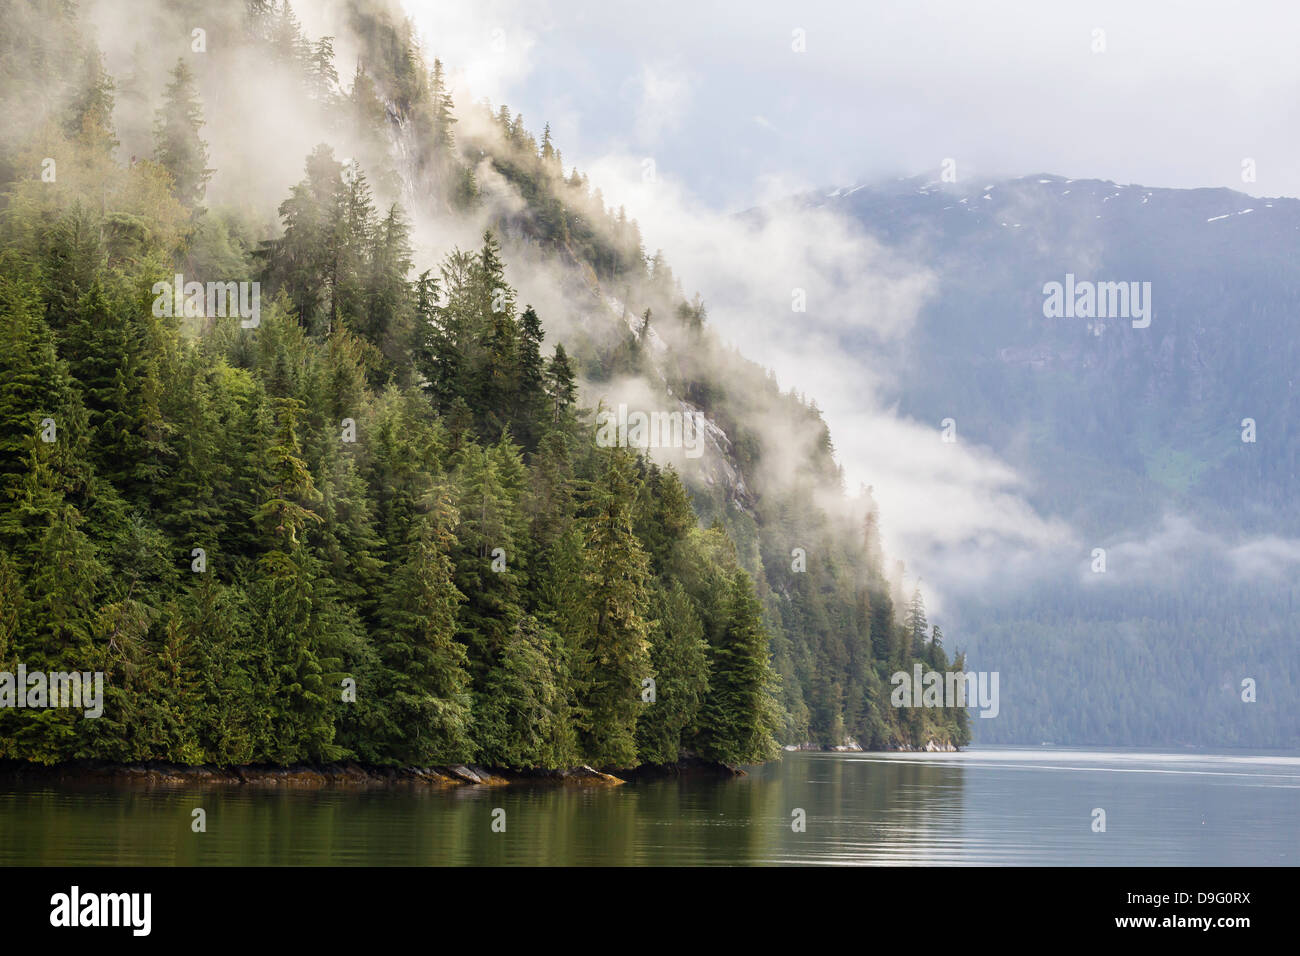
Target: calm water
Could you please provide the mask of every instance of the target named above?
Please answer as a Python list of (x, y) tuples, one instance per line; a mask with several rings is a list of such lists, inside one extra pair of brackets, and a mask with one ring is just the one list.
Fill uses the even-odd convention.
[[(182, 790), (117, 787), (0, 787), (0, 864), (356, 865), (499, 864), (920, 864), (1300, 865), (1300, 757), (1181, 755), (1038, 748), (974, 750), (958, 754), (791, 754), (740, 779), (645, 782), (612, 788), (549, 787), (294, 791), (230, 787)], [(207, 833), (191, 833), (191, 809), (207, 810)], [(1092, 809), (1105, 808), (1107, 833), (1091, 832)], [(493, 809), (506, 810), (506, 833), (492, 832)], [(806, 811), (806, 832), (791, 831), (793, 809)]]

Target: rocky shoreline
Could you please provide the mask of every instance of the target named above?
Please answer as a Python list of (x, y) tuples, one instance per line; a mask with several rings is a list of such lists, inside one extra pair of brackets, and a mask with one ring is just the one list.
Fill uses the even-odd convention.
[[(423, 786), (435, 787), (537, 785), (552, 784), (594, 786), (618, 786), (629, 782), (693, 776), (730, 777), (746, 775), (741, 768), (690, 757), (669, 765), (644, 765), (629, 769), (600, 770), (587, 765), (561, 770), (495, 768), (469, 764), (428, 767), (386, 767), (347, 762), (320, 765), (298, 764), (288, 766), (256, 765), (225, 767), (210, 765), (192, 766), (159, 762), (123, 764), (96, 760), (75, 761), (51, 765), (34, 764), (18, 760), (0, 760), (0, 781), (70, 784), (134, 784), (146, 786), (243, 786), (295, 788)], [(866, 752), (855, 740), (829, 747), (810, 742), (782, 746), (782, 751)], [(955, 752), (959, 749), (949, 742), (930, 740), (922, 748), (904, 745), (891, 749), (901, 752)]]
[(709, 763), (691, 758), (669, 766), (646, 766), (610, 773), (586, 765), (564, 770), (520, 770), (464, 764), (434, 767), (379, 767), (350, 762), (322, 765), (191, 766), (158, 762), (120, 764), (102, 761), (77, 761), (46, 766), (11, 760), (0, 761), (0, 781), (45, 782), (63, 784), (87, 784), (124, 783), (151, 786), (247, 786), (296, 788), (416, 786), (452, 787), (461, 786), (505, 786), (525, 784), (572, 784), (588, 786), (618, 786), (630, 781), (699, 774), (722, 776), (744, 775), (744, 771), (726, 765)]
[[(807, 751), (826, 752), (845, 752), (858, 753), (869, 752), (868, 748), (864, 748), (854, 740), (850, 738), (845, 744), (829, 746), (808, 742), (782, 746), (783, 750), (789, 752)], [(959, 748), (949, 741), (937, 741), (931, 738), (925, 745), (920, 747), (907, 744), (885, 749), (878, 752), (959, 752)]]

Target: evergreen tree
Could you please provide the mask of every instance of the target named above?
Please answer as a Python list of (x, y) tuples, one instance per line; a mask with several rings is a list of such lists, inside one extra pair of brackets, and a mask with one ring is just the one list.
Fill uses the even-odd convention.
[(913, 592), (904, 621), (904, 627), (908, 635), (908, 646), (913, 657), (925, 657), (928, 625), (926, 616), (924, 600), (918, 585)]
[(476, 727), (481, 759), (490, 765), (520, 768), (560, 769), (571, 766), (578, 758), (570, 716), (571, 706), (566, 691), (569, 681), (564, 658), (557, 648), (558, 638), (553, 632), (539, 629), (535, 618), (521, 618), (503, 644), (500, 662), (490, 673), (475, 699)]
[(412, 265), (409, 226), (397, 205), (393, 204), (377, 226), (371, 249), (366, 283), (364, 312), (359, 324), (361, 333), (382, 352), (386, 360), (384, 371), (390, 375), (398, 371), (403, 379), (410, 361), (409, 352), (414, 319), (410, 286), (407, 277)]
[(651, 677), (647, 626), (649, 563), (633, 530), (633, 511), (636, 492), (629, 454), (623, 449), (611, 449), (607, 456), (606, 473), (592, 488), (588, 502), (589, 516), (582, 521), (589, 609), (588, 628), (580, 657), (579, 682), (581, 742), (584, 753), (596, 764), (627, 767), (636, 764), (635, 725), (639, 710), (639, 691), (645, 678)]
[(774, 757), (776, 746), (773, 734), (778, 724), (778, 715), (773, 694), (774, 676), (769, 668), (767, 636), (761, 620), (761, 611), (748, 575), (742, 570), (736, 570), (731, 577), (722, 632), (710, 646), (709, 689), (698, 730), (702, 753), (711, 759), (730, 764), (762, 762)]
[(459, 638), (469, 646), (471, 666), (479, 681), (500, 662), (502, 650), (523, 616), (520, 587), (523, 582), (522, 549), (518, 546), (524, 527), (519, 501), (524, 489), (517, 484), (521, 465), (516, 448), (504, 438), (497, 446), (486, 448), (471, 442), (458, 452), (457, 482), (461, 490), (458, 505), (456, 584), (467, 599), (461, 610)]
[(433, 64), (430, 82), (430, 95), (432, 99), (434, 120), (433, 135), (435, 144), (447, 155), (451, 155), (455, 145), (453, 126), (456, 122), (452, 99), (447, 89), (444, 67), (440, 60), (435, 58)]
[(334, 63), (335, 54), (333, 37), (325, 36), (318, 39), (312, 47), (308, 62), (308, 87), (311, 97), (323, 106), (328, 107), (336, 101), (339, 78)]
[(197, 92), (193, 74), (183, 59), (179, 59), (170, 74), (171, 79), (164, 92), (164, 102), (155, 119), (155, 158), (173, 177), (176, 196), (188, 206), (195, 207), (202, 203), (213, 169), (207, 168), (208, 148), (199, 133), (204, 124), (202, 105)]
[(320, 761), (340, 755), (334, 747), (333, 700), (329, 686), (338, 687), (340, 674), (332, 671), (342, 662), (330, 653), (340, 640), (328, 631), (328, 609), (312, 600), (318, 581), (315, 560), (306, 546), (307, 525), (321, 520), (312, 509), (320, 497), (301, 454), (296, 429), (302, 405), (292, 398), (276, 401), (278, 433), (268, 455), (269, 495), (257, 510), (254, 520), (265, 539), (266, 549), (259, 561), (260, 574), (251, 587), (259, 625), (258, 635), (272, 650), (268, 673), (257, 674), (254, 684), (264, 688), (271, 716), (266, 757), (276, 763), (288, 763), (303, 754)]
[(65, 130), (71, 138), (78, 139), (93, 152), (109, 155), (119, 145), (114, 132), (113, 117), (115, 83), (104, 67), (102, 53), (93, 45), (86, 51), (82, 77), (76, 90), (65, 121)]
[(545, 378), (545, 389), (550, 402), (553, 425), (562, 425), (576, 402), (577, 388), (573, 369), (562, 344), (557, 344), (552, 357), (547, 366)]
[(527, 306), (519, 318), (519, 369), (514, 408), (512, 415), (513, 432), (526, 450), (535, 450), (548, 416), (550, 402), (546, 392), (546, 373), (541, 353), (543, 331), (540, 319), (531, 306)]
[(708, 688), (708, 647), (703, 636), (703, 626), (681, 584), (675, 584), (667, 593), (656, 587), (656, 604), (659, 615), (651, 629), (650, 665), (654, 673), (654, 700), (647, 701), (643, 691), (642, 713), (637, 722), (637, 743), (640, 760), (652, 764), (671, 764), (677, 761), (683, 748), (683, 735), (696, 725)]
[(416, 765), (460, 763), (472, 757), (469, 681), (465, 668), (467, 660), (464, 646), (456, 642), (457, 610), (464, 597), (455, 587), (450, 553), (456, 541), (451, 531), (457, 517), (449, 495), (444, 491), (429, 494), (422, 506), (427, 510), (414, 521), (407, 541), (408, 558), (389, 579), (379, 614), (382, 627), (376, 635), (383, 672), (379, 693), (385, 703), (381, 750), (400, 761)]

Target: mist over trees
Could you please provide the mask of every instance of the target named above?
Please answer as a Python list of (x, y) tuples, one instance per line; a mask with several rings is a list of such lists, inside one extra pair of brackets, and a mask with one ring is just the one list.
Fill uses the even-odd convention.
[[(155, 97), (152, 156), (121, 157), (113, 106), (120, 86), (68, 7), (43, 3), (30, 45), (4, 40), (5, 113), (25, 135), (5, 139), (0, 167), (0, 670), (103, 671), (107, 698), (99, 720), (69, 709), (0, 710), (0, 756), (44, 763), (80, 758), (232, 764), (351, 760), (431, 766), (469, 761), (504, 767), (632, 766), (695, 757), (732, 764), (765, 761), (782, 742), (916, 747), (969, 741), (965, 710), (890, 707), (889, 674), (910, 668), (957, 669), (916, 593), (904, 615), (901, 577), (886, 574), (870, 495), (847, 500), (820, 413), (711, 336), (703, 302), (685, 297), (662, 256), (646, 256), (635, 221), (606, 207), (577, 170), (566, 176), (548, 127), (538, 143), (507, 108), (462, 134), (441, 63), (426, 64), (407, 25), (380, 4), (348, 3), (361, 61), (336, 64), (333, 37), (306, 38), (288, 2), (219, 3), (208, 37), (299, 73), (304, 109), (320, 105), (348, 129), (349, 156), (323, 141), (304, 159), (302, 176), (274, 210), (238, 211), (210, 199), (212, 129), (194, 75), (222, 61), (177, 59)], [(686, 475), (630, 448), (598, 446), (580, 382), (650, 381), (669, 409), (688, 401), (720, 429), (730, 486)], [(564, 343), (547, 341), (547, 315), (524, 300), (511, 280), (511, 257), (540, 251), (553, 268), (615, 290), (639, 321), (569, 329)], [(484, 214), (479, 175), (486, 167), (513, 185), (525, 203), (491, 220), (474, 247), (416, 262), (411, 216)], [(155, 283), (185, 280), (260, 283), (261, 308), (253, 328), (234, 317), (158, 309)], [(24, 77), (43, 71), (57, 99), (47, 116), (21, 116)], [(418, 184), (419, 210), (396, 201), (403, 180)], [(398, 164), (386, 146), (399, 134), (408, 148)]]

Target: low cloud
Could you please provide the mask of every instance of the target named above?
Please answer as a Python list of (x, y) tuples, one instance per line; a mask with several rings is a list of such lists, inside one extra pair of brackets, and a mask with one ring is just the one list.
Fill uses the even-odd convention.
[(470, 4), (406, 0), (403, 4), (421, 38), (423, 50), (428, 60), (441, 59), (448, 71), (449, 86), (454, 97), (470, 102), (466, 97), (487, 98), (496, 103), (508, 102), (511, 91), (533, 72), (533, 51), (540, 37), (554, 29), (555, 21), (547, 3), (520, 4), (511, 0), (477, 0)]
[(690, 99), (690, 84), (679, 66), (665, 63), (643, 64), (638, 78), (639, 96), (635, 121), (635, 133), (638, 143), (648, 146), (656, 142), (665, 132), (674, 128), (679, 124)]
[[(1073, 532), (1063, 522), (1040, 515), (1024, 500), (1024, 479), (992, 452), (962, 441), (943, 442), (940, 424), (901, 418), (891, 403), (910, 333), (937, 280), (931, 270), (878, 242), (836, 211), (788, 201), (795, 184), (770, 183), (768, 188), (782, 197), (753, 215), (735, 216), (713, 213), (667, 175), (648, 182), (637, 159), (619, 155), (602, 157), (590, 166), (592, 182), (639, 220), (649, 250), (662, 248), (687, 294), (702, 292), (713, 328), (750, 358), (774, 370), (781, 385), (814, 399), (827, 421), (848, 489), (870, 484), (881, 509), (882, 536), (887, 552), (927, 579), (927, 589), (978, 590), (992, 579), (1027, 574), (1047, 557), (1076, 549)], [(762, 434), (778, 457), (801, 453), (797, 443), (761, 420), (744, 423)]]
[[(1240, 583), (1270, 583), (1294, 580), (1300, 565), (1300, 540), (1273, 535), (1239, 536), (1226, 535), (1205, 529), (1195, 519), (1182, 514), (1171, 513), (1163, 515), (1158, 526), (1148, 533), (1133, 535), (1106, 544), (1106, 574), (1093, 574), (1088, 566), (1081, 572), (1086, 579), (1106, 583), (1175, 586), (1188, 576), (1203, 577), (1207, 571), (1220, 572)], [(1087, 554), (1081, 556), (1079, 566), (1086, 564)]]

